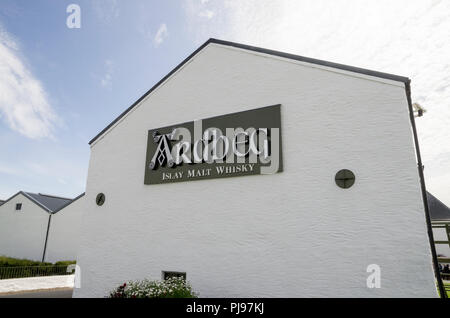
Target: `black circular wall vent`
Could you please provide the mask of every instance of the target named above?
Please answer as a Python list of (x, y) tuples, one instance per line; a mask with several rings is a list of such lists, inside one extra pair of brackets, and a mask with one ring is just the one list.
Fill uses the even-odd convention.
[(335, 180), (336, 184), (340, 187), (346, 189), (352, 187), (355, 182), (355, 176), (353, 172), (347, 169), (342, 169), (336, 173)]
[(102, 206), (104, 204), (105, 200), (105, 195), (103, 193), (99, 193), (96, 198), (96, 203), (98, 206)]

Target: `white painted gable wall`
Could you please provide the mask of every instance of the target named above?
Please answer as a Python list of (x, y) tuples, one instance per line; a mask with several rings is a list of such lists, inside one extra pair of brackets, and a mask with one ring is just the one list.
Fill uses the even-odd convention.
[[(46, 235), (49, 216), (47, 212), (22, 194), (18, 194), (17, 196), (0, 206), (0, 255), (17, 258), (22, 258), (41, 261), (44, 249)], [(22, 210), (16, 211), (16, 203), (22, 203)]]
[(46, 257), (46, 261), (54, 262), (68, 260), (76, 260), (79, 242), (81, 221), (84, 205), (84, 196), (83, 196), (65, 207), (61, 210), (52, 216), (47, 246)]
[[(361, 297), (384, 296), (436, 297), (434, 279), (404, 84), (312, 65), (211, 43), (92, 145), (78, 258), (81, 269), (81, 287), (73, 295), (80, 297), (102, 297), (123, 281), (147, 278), (160, 279), (162, 270), (185, 271), (195, 290), (203, 297), (243, 297), (250, 296), (287, 297), (350, 296)], [(158, 185), (144, 185), (144, 170), (148, 129), (270, 105), (282, 103), (283, 172), (275, 175), (241, 177)], [(347, 191), (335, 186), (334, 174), (343, 167), (356, 173), (356, 184)], [(366, 266), (373, 263), (381, 265), (382, 289), (366, 288)], [(95, 205), (95, 196), (100, 192), (106, 193), (106, 202), (101, 208)]]

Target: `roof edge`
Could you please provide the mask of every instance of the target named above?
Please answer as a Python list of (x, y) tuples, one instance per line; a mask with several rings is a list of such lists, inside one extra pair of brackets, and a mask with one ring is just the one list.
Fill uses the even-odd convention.
[(410, 82), (410, 79), (408, 77), (387, 73), (376, 71), (358, 67), (313, 58), (298, 55), (264, 48), (232, 42), (228, 41), (212, 38), (207, 41), (210, 43), (214, 43), (238, 48), (257, 52), (276, 56), (290, 59), (313, 64), (334, 68), (356, 73), (387, 79), (404, 83)]
[(21, 191), (23, 195), (38, 205), (44, 209), (50, 214), (52, 213), (52, 210), (40, 202), (38, 201), (27, 193), (28, 192)]
[(3, 202), (0, 206), (3, 205), (11, 200), (17, 196), (17, 195), (21, 194), (28, 199), (43, 209), (49, 214), (53, 214), (60, 210), (74, 201), (85, 194), (86, 193), (83, 193), (77, 197), (73, 199), (60, 197), (51, 195), (49, 195), (38, 193), (40, 195), (57, 198), (71, 200), (63, 206), (57, 210), (53, 211), (43, 204), (35, 199), (26, 192), (21, 190), (14, 194), (12, 196), (5, 200)]
[(28, 199), (43, 209), (48, 213), (51, 213), (51, 210), (44, 205), (37, 201), (26, 193), (25, 191), (19, 191), (13, 195), (2, 203), (1, 205), (3, 205), (5, 204), (14, 198), (18, 195), (21, 194)]
[[(428, 197), (428, 195), (430, 196), (439, 203), (443, 206), (450, 212), (450, 208), (443, 202), (438, 198), (428, 191), (426, 191)], [(430, 214), (430, 219), (432, 223), (435, 222), (441, 222), (445, 221), (446, 222), (450, 222), (450, 219), (432, 219), (431, 216), (431, 212)], [(427, 197), (427, 201), (429, 198)]]
[(89, 142), (89, 146), (96, 140), (100, 137), (124, 116), (130, 111), (146, 97), (177, 71), (190, 60), (214, 39), (209, 39), (186, 58), (166, 75), (153, 86), (136, 101), (124, 111), (93, 138)]
[(8, 202), (18, 195), (22, 193), (22, 191), (18, 191), (18, 192), (14, 194), (5, 200), (3, 201), (2, 205)]
[(123, 117), (137, 105), (152, 92), (183, 66), (205, 47), (211, 43), (238, 48), (261, 53), (299, 61), (323, 66), (366, 75), (391, 80), (401, 82), (406, 84), (410, 84), (410, 79), (407, 77), (386, 73), (371, 70), (322, 60), (302, 56), (263, 48), (254, 46), (247, 45), (229, 41), (221, 40), (214, 38), (210, 38), (186, 58), (159, 81), (130, 106), (126, 109), (117, 117), (94, 137), (87, 143), (90, 145), (98, 139)]
[(39, 195), (48, 197), (53, 198), (61, 199), (66, 200), (74, 200), (71, 198), (65, 197), (54, 195), (42, 193), (38, 192), (40, 193), (36, 193)]
[(61, 210), (68, 206), (79, 199), (80, 198), (84, 196), (85, 194), (85, 192), (82, 193), (73, 199), (69, 202), (62, 206), (58, 209), (52, 212), (51, 214), (55, 214)]

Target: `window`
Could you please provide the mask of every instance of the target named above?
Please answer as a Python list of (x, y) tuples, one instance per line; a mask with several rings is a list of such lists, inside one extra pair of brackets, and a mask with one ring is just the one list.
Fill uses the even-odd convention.
[(186, 273), (184, 272), (178, 272), (166, 271), (162, 271), (163, 280), (166, 280), (170, 278), (176, 277), (183, 278), (185, 281), (186, 279)]
[(16, 203), (16, 211), (17, 211), (21, 210), (22, 206), (22, 203)]

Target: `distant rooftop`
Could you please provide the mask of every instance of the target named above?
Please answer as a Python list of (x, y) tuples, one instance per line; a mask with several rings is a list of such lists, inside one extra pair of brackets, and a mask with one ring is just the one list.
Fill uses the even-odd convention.
[(431, 221), (450, 221), (450, 208), (448, 207), (438, 199), (431, 194), (432, 193), (427, 192), (427, 195), (428, 207), (430, 215)]
[(56, 211), (59, 210), (59, 209), (72, 201), (72, 199), (68, 198), (51, 195), (46, 194), (38, 193), (23, 192), (25, 196), (32, 200), (39, 205), (51, 213)]

